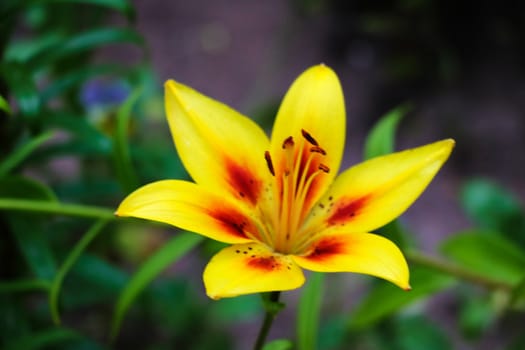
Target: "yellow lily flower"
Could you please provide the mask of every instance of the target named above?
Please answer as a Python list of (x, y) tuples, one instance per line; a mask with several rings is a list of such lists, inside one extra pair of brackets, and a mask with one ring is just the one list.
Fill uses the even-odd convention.
[(225, 105), (203, 95), (187, 86), (171, 80), (165, 84), (165, 105), (169, 124), (178, 154), (194, 181), (166, 180), (151, 183), (133, 192), (121, 204), (115, 214), (167, 223), (231, 245), (218, 252), (206, 266), (203, 277), (207, 295), (214, 299), (258, 292), (291, 290), (300, 287), (305, 281), (302, 269), (324, 272), (351, 272), (372, 275), (385, 279), (404, 289), (409, 289), (409, 272), (405, 258), (396, 245), (387, 239), (369, 232), (386, 224), (404, 212), (423, 191), (448, 157), (455, 143), (450, 139), (369, 160), (348, 169), (337, 176), (343, 152), (345, 133), (345, 111), (343, 93), (337, 76), (329, 67), (319, 65), (310, 68), (300, 75), (289, 89), (279, 109), (270, 140), (256, 123)]

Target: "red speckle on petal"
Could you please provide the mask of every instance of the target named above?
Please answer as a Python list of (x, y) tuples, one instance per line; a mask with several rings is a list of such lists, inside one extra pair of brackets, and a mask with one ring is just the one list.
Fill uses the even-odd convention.
[(252, 204), (256, 204), (262, 189), (262, 182), (249, 168), (241, 166), (235, 162), (226, 160), (226, 167), (228, 175), (228, 181), (231, 186), (234, 193), (238, 198), (247, 199)]
[(338, 238), (330, 238), (323, 239), (317, 242), (311, 253), (306, 257), (313, 260), (324, 260), (332, 255), (339, 254), (344, 252), (344, 242), (341, 242)]
[(269, 256), (265, 257), (250, 257), (247, 262), (247, 265), (253, 268), (254, 268), (267, 271), (271, 271), (281, 267), (281, 263), (274, 257), (272, 256)]
[(360, 213), (361, 209), (365, 206), (370, 197), (371, 196), (365, 196), (355, 199), (340, 199), (336, 202), (333, 210), (327, 221), (330, 225), (343, 224), (352, 220), (356, 216)]

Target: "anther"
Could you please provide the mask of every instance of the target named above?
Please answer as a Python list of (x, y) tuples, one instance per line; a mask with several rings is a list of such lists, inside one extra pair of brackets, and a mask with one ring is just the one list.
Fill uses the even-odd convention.
[(329, 173), (330, 170), (329, 167), (323, 164), (319, 164), (318, 169), (326, 173)]
[(306, 131), (303, 128), (301, 131), (302, 135), (308, 142), (314, 146), (319, 146), (318, 142)]
[(294, 143), (293, 138), (294, 137), (290, 136), (284, 140), (282, 147), (284, 149), (289, 148), (294, 146)]
[(320, 147), (318, 146), (314, 146), (310, 148), (310, 152), (321, 153), (319, 154), (326, 155), (326, 151)]
[(268, 150), (267, 152), (266, 150), (265, 155), (265, 159), (269, 170), (273, 177), (274, 175), (275, 177), (275, 173), (272, 161), (271, 156)]

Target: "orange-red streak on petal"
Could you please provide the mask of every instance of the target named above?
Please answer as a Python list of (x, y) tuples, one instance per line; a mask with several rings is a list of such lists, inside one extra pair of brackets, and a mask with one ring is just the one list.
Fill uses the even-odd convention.
[(229, 178), (228, 179), (229, 184), (236, 193), (235, 193), (239, 198), (248, 200), (253, 205), (257, 204), (262, 187), (262, 181), (258, 178), (246, 167), (241, 166), (237, 163), (226, 159), (226, 167)]
[(241, 213), (237, 212), (230, 208), (223, 208), (218, 205), (217, 207), (207, 213), (212, 217), (217, 220), (222, 229), (232, 235), (237, 237), (250, 239), (251, 238), (258, 238), (258, 233), (257, 228), (253, 224), (246, 216)]
[(313, 260), (321, 261), (329, 258), (334, 255), (341, 254), (345, 254), (344, 246), (345, 248), (345, 243), (334, 237), (323, 239), (316, 243), (313, 249), (306, 258)]
[(351, 220), (360, 213), (362, 209), (370, 199), (370, 195), (368, 195), (355, 199), (345, 198), (338, 200), (331, 214), (327, 220), (328, 224), (331, 225), (343, 224)]

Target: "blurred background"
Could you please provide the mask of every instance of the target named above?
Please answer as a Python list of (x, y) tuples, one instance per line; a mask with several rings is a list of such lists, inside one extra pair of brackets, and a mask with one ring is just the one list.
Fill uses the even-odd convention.
[[(395, 109), (402, 119), (396, 129), (396, 151), (446, 138), (456, 139), (453, 155), (420, 199), (401, 217), (400, 230), (409, 247), (446, 258), (473, 273), (507, 284), (492, 286), (454, 278), (415, 263), (414, 284), (422, 288), (408, 297), (368, 277), (340, 273), (326, 277), (317, 346), (323, 349), (524, 349), (522, 298), (525, 293), (525, 219), (522, 202), (525, 197), (525, 6), (521, 1), (477, 2), (444, 0), (348, 1), (331, 0), (203, 1), (51, 0), (31, 1), (2, 0), (0, 10), (0, 198), (40, 200), (105, 208), (100, 217), (112, 212), (127, 193), (148, 182), (169, 178), (187, 178), (173, 148), (163, 110), (163, 82), (173, 78), (248, 115), (269, 131), (281, 99), (291, 82), (305, 69), (321, 62), (333, 68), (341, 80), (347, 104), (348, 125), (344, 168), (361, 161), (368, 133), (384, 115)], [(48, 348), (57, 349), (242, 349), (249, 348), (256, 336), (263, 311), (258, 295), (211, 302), (205, 295), (200, 276), (207, 261), (222, 245), (181, 239), (191, 253), (169, 250), (178, 234), (176, 229), (134, 220), (114, 220), (98, 228), (92, 224), (98, 215), (41, 213), (38, 208), (16, 211), (0, 206), (1, 257), (0, 320), (1, 345), (8, 349)], [(287, 308), (278, 318), (269, 338), (294, 338), (299, 291), (283, 293)], [(394, 301), (383, 309), (374, 309), (372, 297), (378, 297)], [(70, 253), (85, 239), (77, 257)], [(144, 277), (142, 284), (134, 277), (139, 270)]]

